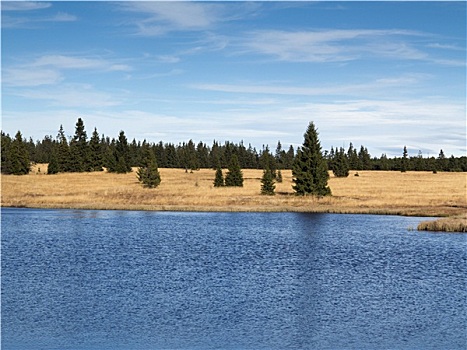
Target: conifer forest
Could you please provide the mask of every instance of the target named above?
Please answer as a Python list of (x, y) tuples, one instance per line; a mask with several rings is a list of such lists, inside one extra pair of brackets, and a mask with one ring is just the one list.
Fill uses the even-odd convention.
[[(178, 144), (168, 143), (150, 143), (145, 140), (128, 140), (124, 131), (120, 131), (119, 135), (113, 138), (100, 134), (96, 128), (88, 135), (83, 121), (80, 117), (75, 126), (74, 136), (67, 136), (63, 127), (60, 126), (56, 136), (47, 135), (41, 140), (26, 139), (19, 130), (13, 137), (1, 131), (1, 173), (6, 174), (28, 174), (31, 163), (48, 163), (48, 173), (101, 171), (105, 169), (110, 172), (121, 173), (131, 172), (132, 167), (146, 167), (151, 151), (159, 168), (180, 168), (192, 171), (202, 168), (228, 168), (236, 161), (241, 169), (267, 169), (275, 174), (278, 169), (293, 169), (295, 158), (302, 153), (299, 146), (297, 150), (292, 146), (284, 147), (279, 140), (273, 151), (267, 144), (259, 150), (241, 141), (237, 143), (227, 141), (223, 143), (214, 140), (211, 145), (201, 142), (196, 143), (192, 140)], [(322, 151), (322, 156), (329, 170), (332, 170), (335, 176), (342, 177), (348, 176), (350, 170), (434, 171), (467, 171), (467, 156), (456, 157), (445, 155), (441, 149), (437, 157), (424, 157), (421, 152), (416, 156), (409, 157), (405, 146), (401, 144), (401, 156), (392, 158), (383, 154), (378, 157), (370, 155), (368, 149), (362, 145), (357, 149), (351, 142), (347, 149), (340, 147)]]

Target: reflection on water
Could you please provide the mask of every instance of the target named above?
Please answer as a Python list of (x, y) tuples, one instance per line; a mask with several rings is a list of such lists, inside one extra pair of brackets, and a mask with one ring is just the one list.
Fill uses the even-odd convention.
[(466, 236), (410, 232), (406, 228), (416, 225), (421, 219), (386, 216), (278, 213), (199, 213), (2, 209), (2, 349), (288, 349), (374, 349), (379, 348), (416, 349), (464, 349), (466, 344)]

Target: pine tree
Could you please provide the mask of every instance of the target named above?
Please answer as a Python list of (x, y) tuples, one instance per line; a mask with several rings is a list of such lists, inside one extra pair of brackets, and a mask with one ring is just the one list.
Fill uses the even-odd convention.
[(118, 140), (116, 142), (112, 157), (108, 163), (109, 165), (108, 169), (110, 172), (123, 173), (131, 172), (132, 170), (130, 164), (130, 153), (127, 139), (124, 133), (124, 131), (120, 131)]
[(263, 171), (263, 175), (261, 181), (261, 194), (264, 195), (275, 195), (275, 190), (274, 177), (272, 171), (268, 168)]
[(400, 171), (402, 172), (406, 172), (408, 167), (408, 152), (406, 146), (404, 146), (403, 152), (403, 156), (401, 162), (401, 166)]
[(225, 186), (224, 178), (223, 175), (221, 167), (219, 162), (216, 170), (214, 182), (214, 187), (221, 187)]
[(100, 142), (99, 133), (97, 132), (97, 128), (94, 128), (89, 144), (89, 149), (90, 153), (89, 160), (89, 164), (91, 171), (103, 171), (104, 160), (103, 159), (102, 146)]
[(59, 171), (59, 165), (58, 163), (56, 151), (54, 150), (51, 155), (50, 158), (50, 162), (49, 160), (47, 174), (57, 174)]
[(137, 170), (137, 174), (138, 180), (142, 183), (144, 187), (150, 188), (154, 188), (158, 186), (161, 182), (161, 178), (158, 169), (156, 158), (154, 152), (150, 149), (148, 144), (145, 144), (143, 151), (143, 166)]
[(225, 186), (234, 186), (243, 187), (243, 176), (239, 163), (237, 155), (233, 154), (231, 159), (229, 168), (225, 178)]
[(340, 148), (340, 150), (338, 150), (334, 153), (334, 157), (332, 162), (333, 166), (332, 170), (334, 175), (337, 177), (348, 177), (349, 173), (349, 163), (347, 157), (343, 148)]
[(9, 135), (10, 134), (5, 134), (2, 130), (1, 135), (1, 173), (8, 174), (9, 174), (11, 166), (10, 151), (11, 147), (11, 143), (12, 141)]
[(89, 147), (87, 141), (87, 136), (83, 120), (80, 118), (78, 118), (75, 129), (75, 134), (72, 139), (70, 143), (70, 151), (71, 155), (70, 160), (70, 167), (69, 171), (76, 172), (90, 171), (93, 169), (90, 165), (90, 156)]
[(57, 150), (58, 172), (66, 172), (70, 171), (70, 158), (71, 158), (69, 145), (62, 125), (60, 125), (60, 128), (57, 137), (58, 148)]
[(20, 131), (18, 131), (15, 136), (11, 143), (8, 155), (7, 156), (9, 159), (9, 168), (7, 173), (15, 175), (24, 175), (29, 173), (30, 169), (30, 162), (29, 153), (26, 145), (23, 140), (22, 135)]
[(301, 148), (297, 151), (292, 170), (294, 186), (293, 187), (297, 195), (307, 195), (309, 194), (319, 196), (331, 195), (331, 191), (327, 184), (329, 176), (326, 162), (321, 152), (321, 147), (317, 132), (313, 122), (310, 123), (304, 136), (304, 142)]

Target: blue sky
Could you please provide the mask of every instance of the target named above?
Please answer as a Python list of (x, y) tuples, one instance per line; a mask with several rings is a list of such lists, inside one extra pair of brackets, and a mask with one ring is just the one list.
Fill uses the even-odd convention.
[(116, 137), (122, 129), (130, 139), (179, 143), (191, 139), (212, 144), (212, 140), (250, 143), (259, 149), (266, 143), (274, 149), (279, 139), (283, 145), (299, 146), (303, 141), (303, 134), (310, 120), (318, 127), (323, 148), (364, 144), (372, 155), (400, 156), (405, 144), (413, 156), (421, 150), (424, 155), (437, 156), (441, 148), (448, 155), (466, 155), (466, 2), (104, 2), (2, 2), (2, 130), (13, 135), (20, 129), (25, 137), (41, 139), (46, 135), (56, 136), (60, 124), (72, 136), (77, 118), (82, 116), (89, 136), (95, 126), (105, 136)]

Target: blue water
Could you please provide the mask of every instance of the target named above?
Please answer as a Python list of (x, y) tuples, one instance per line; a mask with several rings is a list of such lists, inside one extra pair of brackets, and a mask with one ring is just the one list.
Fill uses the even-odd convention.
[(467, 292), (466, 235), (408, 231), (422, 219), (390, 216), (279, 213), (193, 213), (2, 209), (1, 302), (2, 349), (100, 349), (463, 349), (467, 347)]

